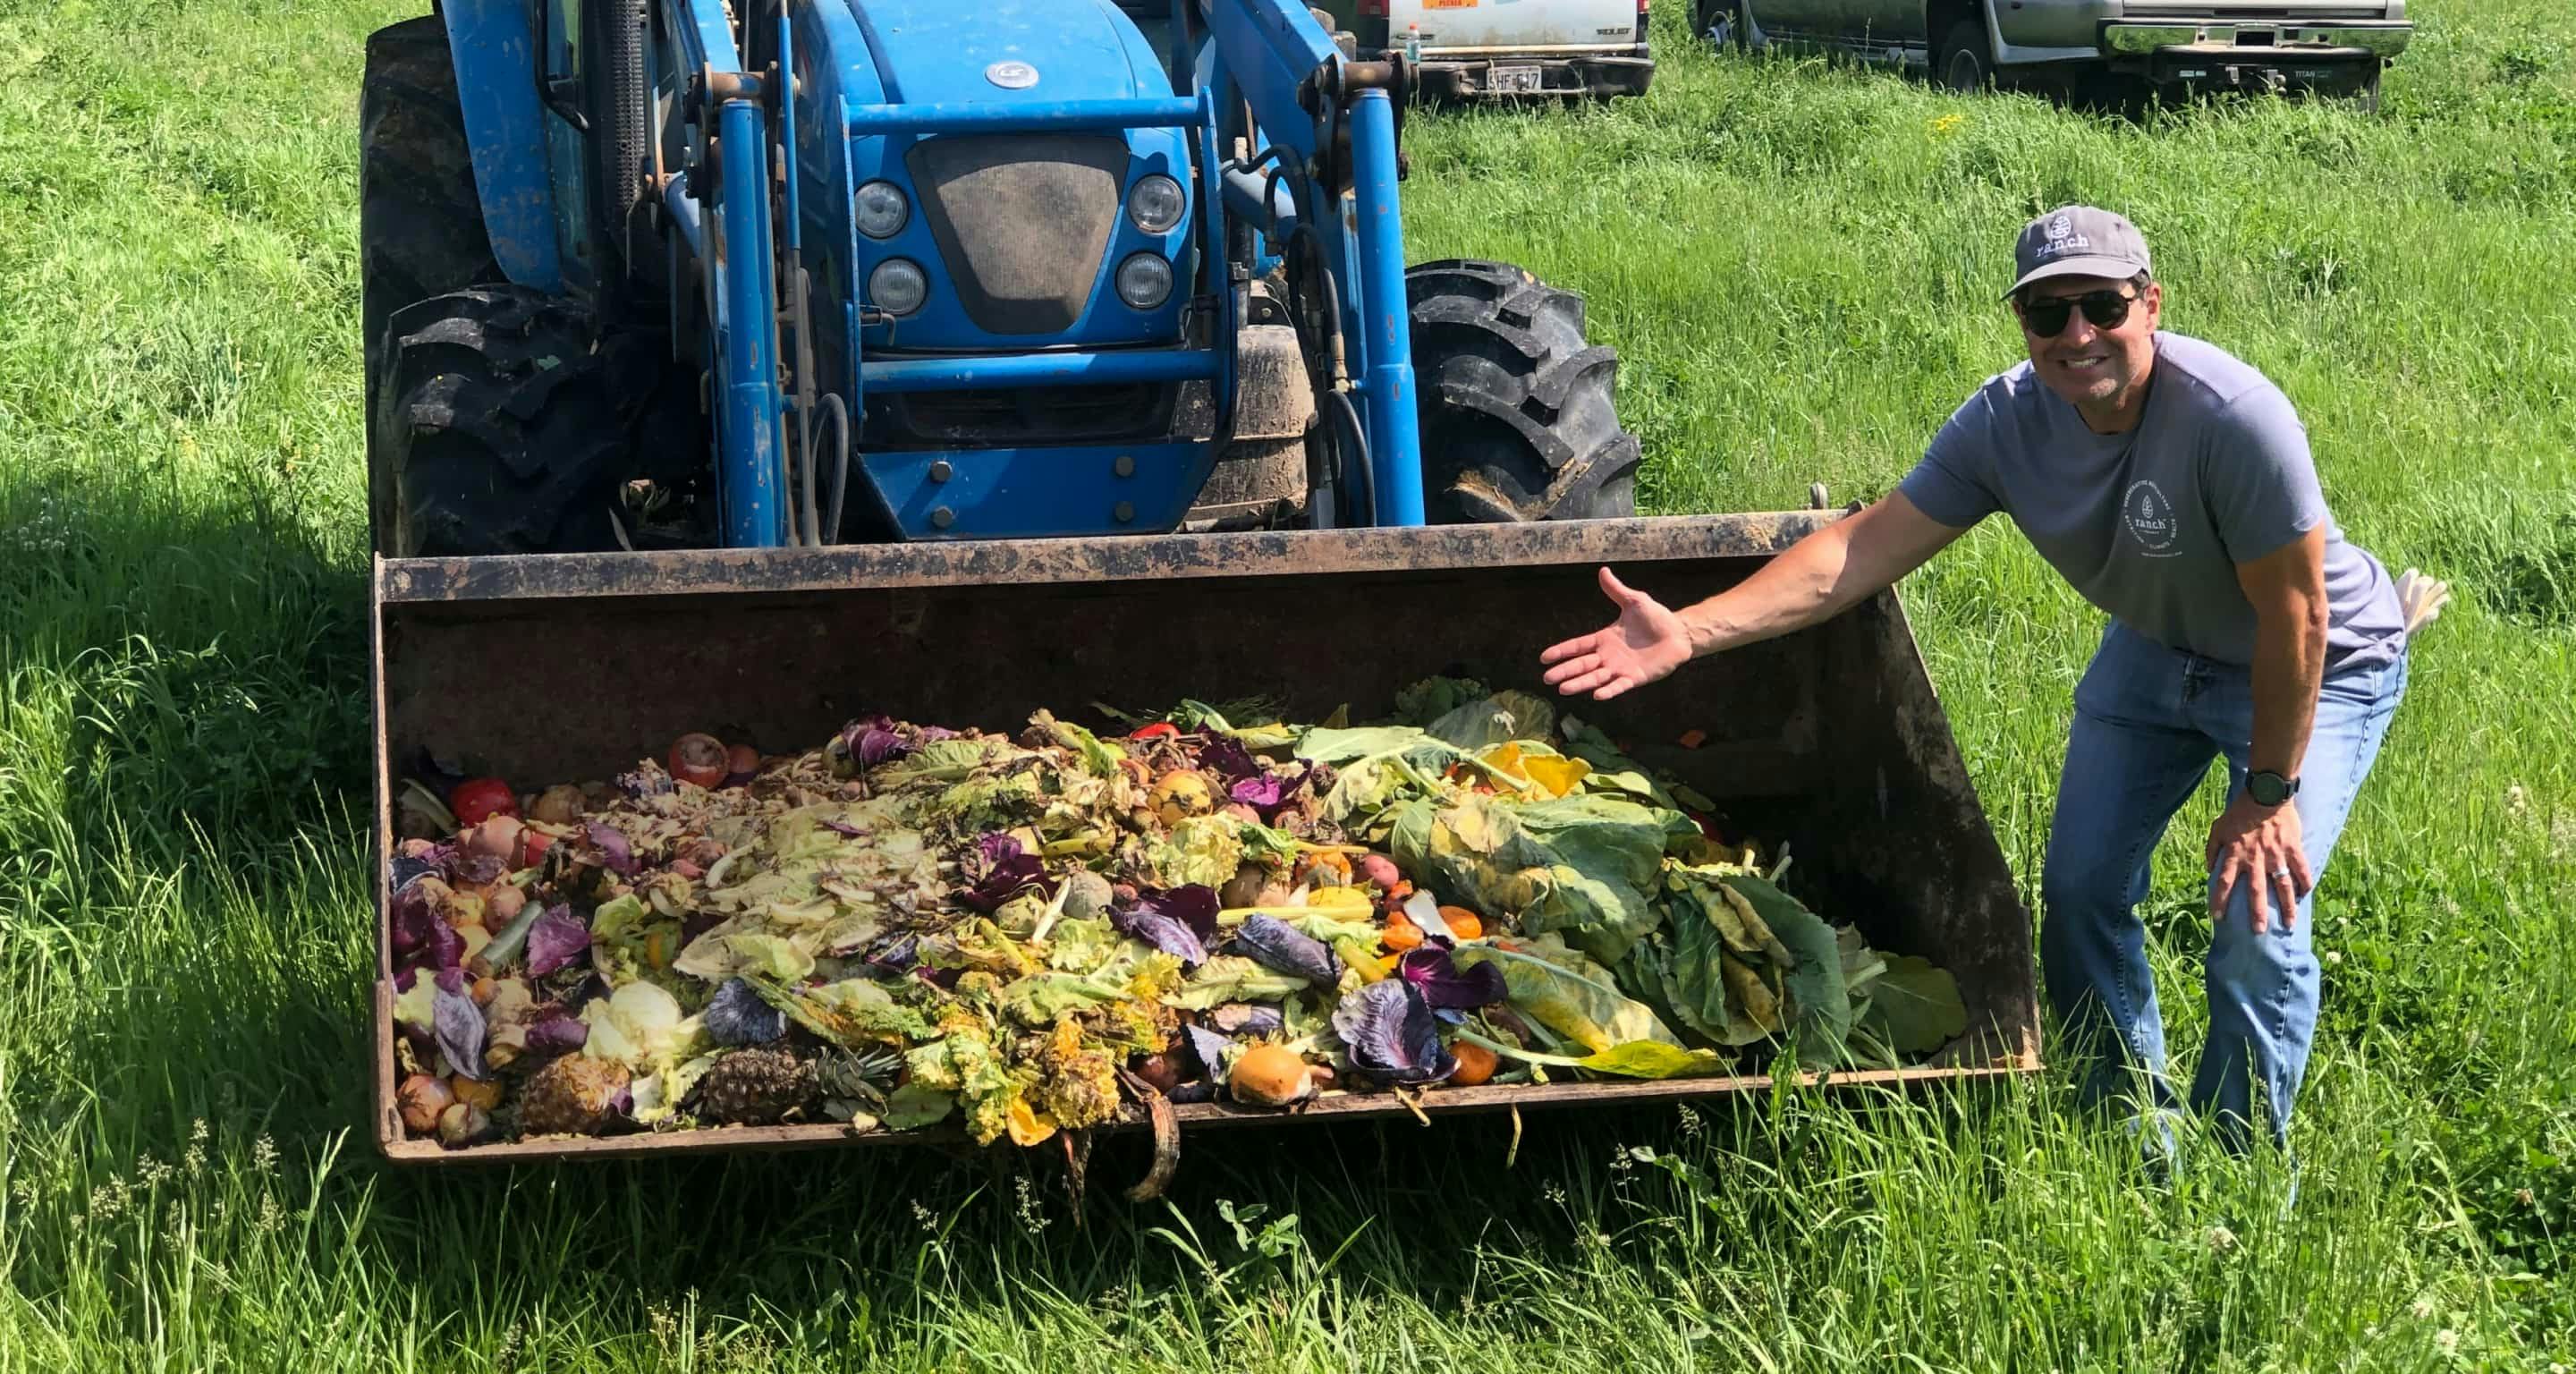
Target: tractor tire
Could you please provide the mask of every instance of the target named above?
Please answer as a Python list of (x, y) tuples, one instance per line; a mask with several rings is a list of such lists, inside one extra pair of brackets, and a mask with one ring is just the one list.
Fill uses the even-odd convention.
[(393, 311), (428, 297), (504, 279), (488, 241), (470, 159), (448, 43), (441, 18), (432, 13), (379, 29), (368, 38), (360, 107), (361, 299), (364, 356), (371, 381), (386, 321)]
[(650, 334), (613, 332), (599, 338), (590, 312), (566, 300), (512, 285), (456, 291), (397, 310), (390, 319), (383, 385), (372, 400), (371, 451), (384, 470), (390, 498), (378, 549), (389, 558), (602, 551), (619, 547), (609, 512), (622, 480), (635, 474), (638, 434), (661, 379), (661, 342)]
[(1585, 345), (1583, 298), (1545, 285), (1521, 267), (1491, 261), (1447, 260), (1417, 265), (1406, 274), (1426, 510), (1432, 523), (1486, 523), (1633, 517), (1639, 441), (1617, 422), (1613, 397), (1617, 360), (1612, 348)]
[[(432, 13), (379, 29), (368, 38), (360, 107), (360, 215), (362, 375), (369, 399), (378, 395), (387, 323), (394, 312), (423, 299), (504, 279), (488, 240), (475, 185), (444, 21)], [(390, 553), (393, 490), (370, 425), (368, 451), (368, 507), (372, 548)]]

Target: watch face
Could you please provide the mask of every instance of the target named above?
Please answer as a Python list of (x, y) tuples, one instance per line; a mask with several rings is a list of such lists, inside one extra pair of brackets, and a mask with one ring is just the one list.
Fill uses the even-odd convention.
[(2290, 783), (2276, 774), (2268, 772), (2257, 772), (2248, 777), (2248, 790), (2254, 800), (2263, 805), (2277, 805), (2289, 798), (2294, 790)]

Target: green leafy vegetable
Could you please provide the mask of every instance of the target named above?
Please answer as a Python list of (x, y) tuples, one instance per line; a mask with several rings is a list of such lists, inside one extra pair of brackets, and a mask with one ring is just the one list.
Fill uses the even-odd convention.
[(1595, 1054), (1632, 1041), (1650, 1040), (1678, 1047), (1681, 1043), (1649, 1006), (1622, 993), (1609, 970), (1552, 934), (1516, 943), (1509, 950), (1493, 942), (1466, 942), (1453, 951), (1453, 961), (1462, 969), (1487, 961), (1500, 963), (1508, 988), (1512, 1008)]
[(1373, 726), (1342, 729), (1317, 728), (1306, 731), (1296, 742), (1295, 754), (1298, 758), (1337, 766), (1372, 756), (1424, 753), (1426, 760), (1438, 758), (1448, 747), (1431, 738), (1422, 728), (1407, 726)]
[(926, 1127), (946, 1118), (955, 1110), (956, 1100), (953, 1093), (936, 1089), (915, 1080), (898, 1088), (888, 1097), (885, 1110), (880, 1119), (888, 1130), (902, 1130)]
[(1491, 692), (1481, 680), (1436, 676), (1421, 680), (1396, 692), (1394, 718), (1400, 724), (1424, 727), (1462, 706), (1490, 696)]
[(1543, 699), (1524, 692), (1506, 691), (1461, 703), (1431, 722), (1424, 731), (1434, 738), (1471, 752), (1517, 739), (1543, 739), (1555, 725), (1556, 709)]
[(1077, 974), (1061, 972), (1043, 972), (1021, 978), (1004, 986), (998, 996), (1000, 1008), (1024, 1025), (1034, 1028), (1049, 1027), (1064, 1015), (1118, 1001), (1126, 994), (1124, 988)]
[(1800, 1062), (1808, 1068), (1830, 1067), (1841, 1059), (1852, 1020), (1852, 1009), (1843, 983), (1841, 953), (1833, 929), (1821, 918), (1766, 880), (1747, 876), (1724, 879), (1720, 886), (1743, 897), (1795, 960), (1782, 973), (1798, 1038)]
[(1119, 774), (1119, 761), (1127, 757), (1125, 749), (1103, 742), (1091, 731), (1079, 725), (1057, 720), (1048, 712), (1041, 710), (1033, 716), (1031, 724), (1048, 732), (1058, 744), (1074, 751), (1091, 773), (1105, 778)]
[(1169, 839), (1153, 845), (1148, 856), (1158, 886), (1169, 888), (1189, 886), (1221, 887), (1234, 876), (1243, 854), (1237, 822), (1227, 817), (1210, 815), (1185, 818), (1171, 829)]
[(1170, 1006), (1190, 1010), (1205, 1010), (1227, 1002), (1262, 1002), (1278, 1000), (1309, 988), (1309, 980), (1267, 969), (1246, 956), (1216, 954), (1190, 973), (1179, 990), (1161, 999)]
[(1915, 1055), (1934, 1052), (1967, 1029), (1968, 1016), (1952, 973), (1917, 955), (1889, 958), (1885, 972), (1871, 982), (1861, 1026), (1885, 1040), (1898, 1054)]
[(1429, 875), (1432, 888), (1479, 911), (1516, 914), (1523, 929), (1535, 934), (1553, 932), (1602, 961), (1615, 963), (1662, 919), (1648, 898), (1657, 889), (1667, 833), (1688, 819), (1613, 797), (1580, 794), (1532, 803), (1471, 793), (1435, 815), (1426, 830), (1415, 813), (1400, 816), (1389, 840), (1406, 871)]

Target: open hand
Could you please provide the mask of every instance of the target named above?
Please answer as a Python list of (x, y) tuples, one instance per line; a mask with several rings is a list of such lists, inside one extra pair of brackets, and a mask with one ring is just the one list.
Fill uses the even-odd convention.
[(2259, 934), (2267, 930), (2269, 901), (2278, 900), (2284, 931), (2295, 925), (2297, 901), (2309, 892), (2314, 880), (2303, 850), (2300, 816), (2292, 804), (2266, 808), (2240, 792), (2212, 827), (2205, 855), (2216, 882), (2211, 899), (2213, 919), (2223, 919), (2234, 887), (2240, 881), (2248, 884), (2252, 929)]
[(1541, 662), (1550, 666), (1543, 679), (1566, 696), (1589, 691), (1595, 700), (1605, 700), (1668, 675), (1691, 658), (1690, 632), (1678, 615), (1649, 596), (1625, 587), (1606, 566), (1598, 572), (1601, 589), (1619, 608), (1618, 618), (1605, 629), (1558, 643), (1542, 651)]

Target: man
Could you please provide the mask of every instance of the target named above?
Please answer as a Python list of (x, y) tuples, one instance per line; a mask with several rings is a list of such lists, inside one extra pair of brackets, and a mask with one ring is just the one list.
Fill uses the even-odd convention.
[(1895, 493), (1803, 539), (1738, 586), (1675, 612), (1599, 573), (1619, 616), (1610, 627), (1547, 648), (1548, 683), (1605, 700), (1667, 675), (1693, 658), (1797, 630), (1877, 593), (1998, 510), (2111, 622), (2079, 687), (2043, 875), (2042, 964), (2049, 1000), (2079, 1052), (2093, 1057), (2083, 1096), (2096, 1104), (2143, 1075), (2152, 1108), (2170, 1111), (2163, 1031), (2134, 904), (2146, 894), (2152, 849), (2216, 756), (2228, 760), (2231, 797), (2205, 842), (2213, 936), (2205, 975), (2212, 1030), (2189, 1099), (2234, 1150), (2247, 1146), (2258, 1086), (2271, 1139), (2283, 1144), (2319, 1007), (2319, 970), (2311, 951), (2310, 898), (2406, 685), (2408, 625), (2399, 592), (2375, 558), (2343, 540), (2324, 503), (2301, 424), (2283, 394), (2255, 370), (2208, 343), (2159, 330), (2162, 297), (2142, 236), (2124, 217), (2075, 205), (2035, 219), (2020, 232), (2011, 301), (2029, 357), (1986, 382), (1952, 415)]

